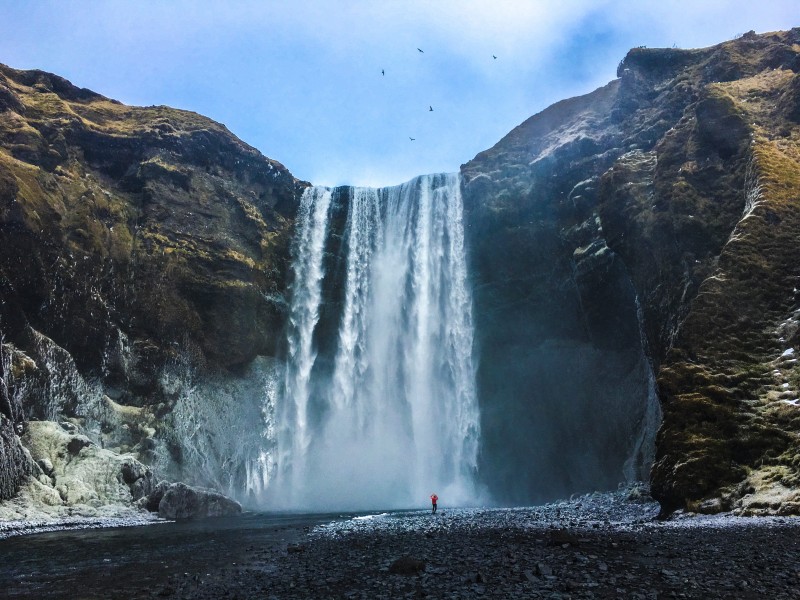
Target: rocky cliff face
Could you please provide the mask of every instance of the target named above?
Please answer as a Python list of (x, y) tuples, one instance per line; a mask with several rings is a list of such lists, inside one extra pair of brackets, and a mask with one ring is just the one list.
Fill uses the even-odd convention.
[(67, 419), (87, 430), (94, 442), (153, 461), (155, 445), (164, 445), (176, 464), (185, 463), (184, 449), (170, 433), (170, 416), (182, 399), (175, 370), (195, 379), (207, 377), (225, 381), (246, 376), (255, 357), (275, 355), (283, 327), (289, 242), (295, 202), (303, 187), (285, 168), (240, 141), (221, 125), (196, 114), (164, 107), (131, 108), (40, 71), (19, 71), (0, 65), (0, 332), (4, 359), (0, 403), (0, 462), (4, 464), (0, 498), (11, 495), (24, 474), (16, 436), (25, 430), (27, 419)]
[[(638, 446), (609, 436), (596, 447), (591, 441), (599, 419), (618, 418), (636, 405), (627, 395), (642, 392), (637, 373), (647, 369), (635, 352), (638, 338), (656, 377), (663, 415), (652, 473), (652, 491), (667, 512), (677, 509), (798, 512), (800, 409), (797, 370), (798, 269), (795, 250), (800, 239), (800, 130), (797, 108), (800, 79), (800, 28), (787, 32), (744, 37), (702, 50), (633, 49), (619, 65), (619, 79), (586, 96), (561, 102), (526, 121), (493, 147), (462, 167), (470, 219), (481, 352), (481, 398), (499, 409), (485, 411), (484, 454), (488, 463), (519, 465), (518, 455), (534, 452), (544, 467), (528, 488), (547, 486), (567, 461), (576, 477), (571, 487), (585, 487), (620, 474), (602, 470)], [(537, 418), (550, 420), (555, 412), (566, 425), (554, 436), (537, 423)], [(598, 469), (588, 474), (574, 469), (585, 455), (596, 457)], [(511, 481), (526, 474), (518, 467), (506, 470)], [(511, 423), (524, 421), (526, 432), (514, 435)]]

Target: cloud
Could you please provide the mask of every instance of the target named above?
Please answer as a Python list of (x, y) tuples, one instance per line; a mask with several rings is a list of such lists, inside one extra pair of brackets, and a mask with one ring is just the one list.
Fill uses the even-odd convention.
[(395, 1), (353, 0), (243, 0), (216, 4), (184, 0), (92, 3), (90, 11), (85, 4), (43, 0), (27, 4), (0, 0), (4, 31), (0, 38), (0, 61), (17, 67), (49, 69), (105, 94), (133, 104), (167, 104), (200, 112), (224, 123), (241, 138), (288, 166), (299, 177), (322, 183), (361, 182), (398, 183), (420, 173), (442, 169), (452, 171), (528, 117), (561, 98), (590, 91), (614, 77), (616, 65), (630, 47), (637, 45), (695, 47), (719, 42), (751, 29), (762, 31), (798, 26), (796, 0), (749, 1), (627, 0), (424, 0)]

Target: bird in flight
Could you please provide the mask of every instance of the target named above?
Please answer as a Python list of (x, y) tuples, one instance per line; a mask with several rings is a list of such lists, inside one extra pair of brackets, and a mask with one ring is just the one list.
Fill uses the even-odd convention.
[(381, 71), (382, 76), (383, 75), (385, 75), (385, 72), (383, 68)]
[(420, 53), (424, 53), (424, 51), (422, 49), (418, 48), (417, 49)]
[(497, 59), (497, 56), (496, 55), (492, 55), (493, 59)]
[(415, 138), (411, 137), (409, 137), (410, 142), (411, 141), (415, 141)]
[(429, 104), (429, 112), (432, 111), (433, 111), (432, 105), (431, 107)]

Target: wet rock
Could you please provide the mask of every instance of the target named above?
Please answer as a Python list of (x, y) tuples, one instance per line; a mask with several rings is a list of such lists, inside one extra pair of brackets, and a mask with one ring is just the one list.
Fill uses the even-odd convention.
[(13, 423), (3, 415), (0, 415), (0, 500), (12, 498), (16, 493), (32, 469), (28, 457), (16, 433)]
[(471, 572), (466, 575), (464, 579), (465, 583), (474, 584), (481, 584), (486, 583), (485, 577), (480, 571), (474, 571), (476, 572)]
[(393, 574), (406, 575), (415, 575), (425, 570), (425, 561), (409, 556), (404, 556), (395, 560), (389, 567), (389, 572)]
[(549, 533), (548, 540), (548, 545), (555, 546), (569, 545), (576, 546), (581, 542), (577, 536), (566, 529), (557, 529)]
[(132, 483), (129, 486), (131, 492), (132, 500), (137, 501), (141, 499), (149, 498), (149, 494), (153, 491), (153, 479), (151, 471), (147, 471), (147, 474), (137, 479)]
[(711, 498), (700, 503), (697, 507), (697, 512), (701, 514), (716, 514), (720, 512), (723, 512), (726, 508), (721, 498)]
[(168, 487), (159, 503), (158, 512), (160, 517), (170, 519), (190, 519), (237, 515), (241, 513), (241, 504), (213, 490), (191, 487), (183, 483), (174, 483)]
[(67, 445), (67, 451), (72, 455), (77, 455), (82, 448), (88, 447), (91, 443), (89, 439), (83, 436), (77, 436), (70, 439)]
[(42, 470), (44, 474), (49, 476), (53, 473), (54, 467), (50, 459), (45, 457), (37, 461), (37, 463)]
[(137, 461), (132, 460), (125, 462), (122, 466), (122, 476), (125, 483), (132, 484), (137, 480), (145, 476), (146, 473), (149, 473), (149, 469), (139, 462)]
[(158, 512), (160, 503), (165, 493), (170, 486), (169, 482), (162, 480), (155, 485), (148, 496), (145, 508), (150, 512)]

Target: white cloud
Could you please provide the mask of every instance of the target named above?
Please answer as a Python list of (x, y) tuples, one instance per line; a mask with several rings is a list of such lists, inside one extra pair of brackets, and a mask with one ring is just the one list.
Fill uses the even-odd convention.
[[(455, 169), (546, 104), (571, 95), (587, 92), (613, 78), (616, 64), (631, 45), (703, 47), (751, 29), (762, 31), (799, 26), (796, 0), (691, 0), (527, 0), (409, 0), (247, 0), (213, 4), (186, 0), (152, 1), (109, 1), (90, 5), (43, 0), (31, 6), (8, 2), (3, 10), (5, 30), (0, 38), (0, 61), (16, 66), (56, 71), (82, 85), (131, 103), (168, 104), (201, 112), (223, 122), (245, 140), (288, 166), (297, 176), (323, 182), (399, 182), (421, 172)], [(419, 138), (410, 146), (408, 135)]]

